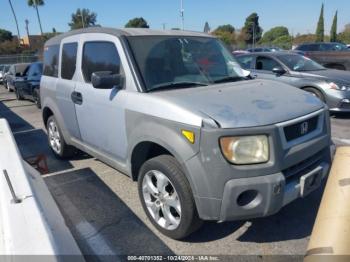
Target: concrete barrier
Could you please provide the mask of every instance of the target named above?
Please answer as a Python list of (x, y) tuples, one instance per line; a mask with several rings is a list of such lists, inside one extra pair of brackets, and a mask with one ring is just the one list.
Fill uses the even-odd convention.
[(319, 209), (305, 257), (304, 262), (343, 261), (350, 261), (350, 147), (339, 147), (337, 149), (331, 170)]
[(60, 255), (73, 255), (77, 261), (83, 261), (80, 250), (70, 232), (57, 206), (40, 174), (22, 159), (9, 126), (5, 119), (0, 119), (0, 256), (4, 255), (12, 257), (9, 261), (17, 261), (20, 255), (30, 256), (37, 255), (45, 255), (50, 256), (50, 261), (60, 261)]

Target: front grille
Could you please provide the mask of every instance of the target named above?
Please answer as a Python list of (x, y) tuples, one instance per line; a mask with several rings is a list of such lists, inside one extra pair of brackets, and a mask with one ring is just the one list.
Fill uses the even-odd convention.
[(286, 183), (288, 183), (292, 180), (299, 179), (301, 176), (306, 174), (316, 168), (322, 161), (324, 155), (323, 152), (325, 151), (321, 151), (304, 160), (282, 171), (282, 172), (286, 179)]
[(306, 135), (316, 130), (317, 128), (318, 123), (318, 119), (319, 115), (314, 117), (307, 120), (303, 121), (284, 127), (284, 132), (287, 142), (298, 138)]
[(341, 103), (341, 104), (340, 108), (345, 109), (349, 109), (350, 111), (350, 103)]

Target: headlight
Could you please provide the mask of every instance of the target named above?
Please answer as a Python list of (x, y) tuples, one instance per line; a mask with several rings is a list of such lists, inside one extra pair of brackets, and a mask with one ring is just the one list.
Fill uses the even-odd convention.
[(330, 89), (338, 90), (343, 91), (350, 91), (350, 87), (348, 86), (344, 86), (346, 85), (339, 84), (332, 82), (328, 82), (328, 85)]
[(259, 135), (255, 136), (250, 136), (228, 137), (224, 137), (220, 138), (220, 144), (222, 152), (226, 159), (230, 162), (234, 164), (254, 164), (267, 162), (269, 159), (269, 150), (268, 137), (265, 135)]

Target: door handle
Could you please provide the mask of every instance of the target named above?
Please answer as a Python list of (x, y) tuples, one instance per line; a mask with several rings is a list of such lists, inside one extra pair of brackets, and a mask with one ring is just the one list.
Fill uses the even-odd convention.
[(79, 92), (74, 91), (73, 93), (72, 91), (71, 98), (73, 102), (74, 103), (80, 105), (83, 103), (83, 97), (81, 93)]

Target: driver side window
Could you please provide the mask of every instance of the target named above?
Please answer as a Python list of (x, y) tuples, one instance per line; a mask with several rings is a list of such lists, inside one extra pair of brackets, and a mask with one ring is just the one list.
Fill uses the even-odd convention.
[(268, 57), (258, 56), (256, 59), (256, 67), (255, 65), (256, 70), (272, 71), (274, 67), (278, 67), (281, 65), (278, 62), (273, 59)]

